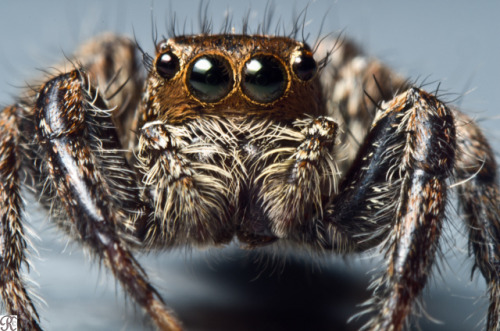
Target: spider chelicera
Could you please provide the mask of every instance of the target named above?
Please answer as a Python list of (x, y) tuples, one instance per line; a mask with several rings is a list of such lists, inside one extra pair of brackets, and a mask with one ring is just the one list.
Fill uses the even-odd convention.
[[(131, 252), (167, 249), (182, 246), (222, 246), (234, 241), (247, 248), (275, 245), (293, 245), (324, 254), (344, 254), (378, 248), (385, 252), (386, 270), (373, 284), (373, 298), (368, 304), (373, 314), (365, 327), (374, 330), (402, 330), (414, 304), (425, 286), (433, 264), (444, 220), (450, 183), (455, 183), (477, 266), (487, 281), (490, 299), (487, 330), (499, 330), (500, 293), (499, 274), (500, 249), (499, 198), (494, 157), (488, 143), (474, 122), (456, 109), (447, 106), (435, 96), (409, 84), (375, 60), (364, 57), (354, 44), (347, 41), (323, 41), (321, 48), (334, 50), (318, 61), (320, 51), (287, 37), (207, 33), (198, 35), (178, 36), (158, 43), (154, 57), (147, 54), (128, 38), (107, 34), (85, 43), (72, 60), (76, 69), (53, 76), (34, 93), (28, 93), (0, 113), (0, 209), (1, 213), (0, 288), (7, 313), (17, 315), (20, 330), (40, 330), (39, 317), (19, 271), (26, 258), (27, 242), (23, 231), (21, 186), (29, 187), (51, 212), (53, 221), (106, 265), (133, 300), (148, 313), (159, 330), (180, 330), (181, 324), (160, 297)], [(147, 78), (142, 75), (141, 62), (145, 63)]]

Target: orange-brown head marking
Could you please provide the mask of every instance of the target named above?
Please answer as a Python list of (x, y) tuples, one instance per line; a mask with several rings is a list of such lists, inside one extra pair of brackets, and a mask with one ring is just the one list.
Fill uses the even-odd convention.
[(309, 46), (286, 37), (235, 35), (205, 35), (179, 36), (160, 43), (150, 71), (142, 113), (141, 122), (145, 122), (159, 119), (172, 123), (180, 123), (187, 120), (197, 118), (205, 114), (227, 116), (257, 116), (266, 117), (276, 120), (293, 120), (307, 114), (315, 116), (324, 114), (324, 109), (320, 108), (322, 96), (317, 73), (318, 67)]

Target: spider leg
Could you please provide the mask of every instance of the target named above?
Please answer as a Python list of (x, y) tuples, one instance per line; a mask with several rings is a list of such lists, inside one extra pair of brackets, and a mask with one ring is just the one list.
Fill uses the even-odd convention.
[(22, 222), (23, 202), (20, 194), (21, 186), (21, 167), (23, 155), (20, 145), (21, 140), (18, 121), (19, 106), (11, 106), (3, 109), (0, 115), (0, 208), (1, 226), (0, 231), (1, 235), (0, 254), (0, 291), (7, 313), (18, 317), (18, 325), (20, 330), (40, 330), (38, 314), (25, 286), (21, 272), (22, 264), (28, 265), (26, 256), (27, 240), (25, 236)]
[(385, 104), (385, 110), (378, 113), (370, 131), (354, 162), (339, 189), (339, 194), (324, 208), (325, 238), (331, 238), (331, 246), (339, 245), (351, 250), (362, 251), (380, 244), (386, 250), (387, 270), (374, 285), (374, 299), (369, 303), (370, 309), (379, 313), (368, 322), (366, 327), (372, 330), (401, 330), (411, 311), (412, 305), (424, 287), (435, 257), (446, 203), (447, 179), (454, 165), (455, 145), (455, 130), (451, 111), (434, 97), (416, 88), (412, 88)]
[[(266, 152), (261, 156), (259, 162), (267, 164), (256, 179), (260, 184), (255, 186), (260, 187), (258, 195), (264, 211), (270, 221), (272, 233), (280, 238), (302, 237), (310, 232), (302, 220), (309, 220), (316, 214), (321, 213), (322, 207), (322, 195), (331, 195), (335, 187), (335, 177), (338, 172), (331, 153), (332, 152), (337, 131), (337, 124), (331, 119), (324, 117), (310, 118), (294, 123), (294, 130), (279, 129), (279, 135), (274, 139), (284, 141), (289, 140), (292, 146), (294, 142), (299, 146), (286, 148), (281, 145)], [(278, 162), (272, 160), (279, 155)]]
[(492, 150), (487, 141), (477, 126), (471, 119), (457, 111), (456, 116), (457, 138), (459, 153), (455, 170), (457, 181), (461, 183), (458, 187), (458, 195), (465, 219), (469, 226), (469, 232), (471, 251), (475, 257), (475, 267), (479, 269), (487, 281), (490, 300), (488, 315), (487, 330), (500, 330), (500, 194), (497, 182), (497, 167)]
[(164, 124), (160, 121), (153, 121), (143, 126), (138, 132), (139, 138), (137, 158), (145, 187), (145, 194), (149, 196), (154, 205), (145, 239), (148, 245), (165, 247), (183, 244), (192, 244), (199, 245), (227, 243), (231, 240), (233, 233), (233, 228), (230, 222), (230, 212), (227, 207), (229, 198), (228, 180), (231, 176), (229, 172), (221, 167), (203, 162), (197, 162), (193, 155), (197, 155), (201, 151), (207, 154), (221, 154), (225, 153), (216, 146), (201, 142), (196, 143), (191, 130)]
[(109, 268), (128, 294), (143, 308), (148, 312), (157, 326), (163, 330), (180, 330), (179, 324), (168, 309), (159, 295), (149, 282), (145, 273), (132, 255), (129, 248), (136, 243), (130, 234), (134, 229), (133, 218), (143, 207), (135, 184), (134, 177), (119, 149), (118, 139), (104, 102), (96, 91), (92, 90), (84, 73), (76, 70), (69, 73), (61, 75), (51, 80), (41, 88), (34, 111), (35, 142), (40, 145), (42, 157), (46, 165), (41, 171), (46, 174), (50, 196), (57, 197), (54, 210), (64, 210), (65, 215), (53, 215), (61, 222), (69, 223), (65, 228), (72, 230), (72, 234), (85, 245)]

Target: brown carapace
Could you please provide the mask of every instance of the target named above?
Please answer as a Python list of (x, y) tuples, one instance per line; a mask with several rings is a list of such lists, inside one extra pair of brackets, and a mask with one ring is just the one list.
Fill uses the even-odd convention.
[[(475, 264), (487, 280), (490, 299), (487, 330), (499, 330), (500, 298), (500, 205), (495, 161), (489, 145), (474, 122), (433, 95), (408, 84), (377, 61), (366, 57), (349, 41), (326, 40), (316, 49), (286, 37), (235, 34), (179, 36), (159, 43), (152, 57), (127, 38), (107, 34), (85, 43), (72, 60), (79, 67), (46, 80), (35, 96), (29, 93), (0, 113), (0, 207), (1, 215), (0, 290), (7, 313), (17, 315), (21, 330), (41, 330), (39, 317), (21, 276), (21, 265), (26, 262), (27, 241), (23, 231), (21, 187), (25, 186), (36, 192), (58, 226), (87, 249), (110, 270), (132, 299), (147, 312), (160, 330), (181, 330), (181, 326), (131, 253), (135, 250), (158, 250), (181, 246), (221, 246), (236, 240), (244, 249), (270, 245), (291, 245), (324, 254), (344, 254), (372, 249), (384, 251), (387, 270), (372, 284), (373, 298), (367, 303), (371, 316), (365, 327), (371, 330), (402, 330), (431, 273), (444, 221), (450, 186), (454, 181), (468, 228)], [(142, 74), (141, 61), (145, 64), (147, 75)], [(328, 57), (322, 49), (334, 50)]]

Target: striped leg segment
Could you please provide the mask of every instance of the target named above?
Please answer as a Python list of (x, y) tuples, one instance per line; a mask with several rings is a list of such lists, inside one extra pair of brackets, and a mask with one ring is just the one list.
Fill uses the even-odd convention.
[(56, 197), (60, 208), (51, 208), (55, 210), (64, 210), (66, 214), (57, 216), (60, 222), (67, 222), (66, 227), (110, 269), (128, 294), (151, 315), (155, 324), (162, 330), (179, 330), (180, 326), (156, 291), (150, 284), (144, 272), (131, 254), (129, 248), (134, 242), (130, 235), (125, 239), (134, 226), (132, 219), (139, 209), (139, 193), (134, 184), (133, 175), (124, 159), (118, 150), (118, 139), (112, 128), (112, 124), (102, 100), (89, 86), (83, 73), (74, 71), (55, 78), (44, 85), (40, 92), (35, 109), (36, 142), (40, 144), (46, 168), (41, 170), (48, 173), (48, 194)]
[(442, 226), (446, 201), (447, 178), (450, 174), (454, 164), (455, 144), (455, 130), (451, 111), (434, 97), (413, 87), (385, 105), (385, 110), (379, 112), (366, 139), (337, 196), (326, 209), (327, 238), (333, 238), (333, 243), (354, 250), (365, 250), (380, 244), (386, 252), (387, 269), (374, 285), (374, 298), (369, 302), (370, 310), (379, 312), (368, 323), (366, 327), (372, 330), (401, 330), (410, 314), (413, 303), (424, 287), (433, 263)]
[(308, 230), (304, 220), (309, 220), (316, 214), (321, 212), (323, 195), (331, 195), (335, 187), (335, 178), (339, 174), (331, 153), (332, 153), (338, 127), (331, 119), (324, 117), (313, 118), (294, 122), (294, 130), (287, 130), (280, 127), (275, 134), (274, 141), (287, 142), (290, 147), (279, 146), (263, 153), (259, 161), (266, 165), (256, 180), (260, 188), (259, 199), (263, 206), (263, 210), (270, 220), (272, 233), (279, 238), (307, 237)]
[(28, 245), (25, 236), (22, 222), (23, 204), (20, 194), (20, 169), (23, 157), (20, 141), (21, 140), (18, 121), (19, 107), (13, 106), (4, 109), (0, 114), (0, 219), (0, 292), (7, 313), (18, 317), (18, 326), (20, 330), (40, 330), (38, 314), (27, 290), (21, 272), (22, 263), (27, 265), (26, 250)]
[(225, 153), (216, 147), (199, 141), (193, 142), (196, 138), (191, 130), (180, 127), (171, 126), (158, 121), (145, 124), (138, 132), (139, 139), (138, 150), (139, 169), (143, 176), (142, 181), (145, 187), (146, 194), (154, 201), (154, 207), (146, 237), (146, 244), (152, 247), (157, 244), (161, 247), (190, 244), (201, 245), (228, 243), (231, 239), (233, 228), (230, 222), (228, 206), (229, 202), (229, 191), (227, 183), (230, 173), (221, 167), (197, 161), (193, 155), (198, 155), (201, 150), (208, 155), (217, 155)]

